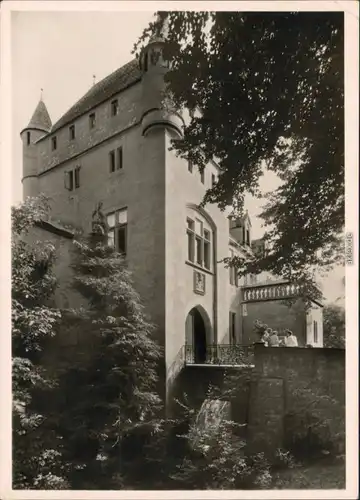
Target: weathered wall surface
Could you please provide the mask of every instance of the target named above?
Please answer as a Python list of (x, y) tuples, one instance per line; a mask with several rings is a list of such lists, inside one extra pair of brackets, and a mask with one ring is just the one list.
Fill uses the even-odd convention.
[[(327, 422), (330, 439), (337, 443), (339, 452), (344, 452), (345, 390), (345, 351), (340, 349), (308, 348), (267, 348), (260, 345), (255, 345), (255, 369), (238, 367), (226, 368), (219, 366), (186, 366), (175, 381), (172, 396), (181, 400), (185, 392), (187, 396), (187, 403), (198, 411), (207, 397), (209, 386), (213, 386), (224, 396), (225, 389), (234, 388), (224, 399), (231, 402), (231, 415), (233, 420), (246, 426), (249, 449), (254, 452), (259, 451), (272, 452), (279, 448), (286, 448), (289, 437), (289, 417), (294, 415), (304, 417), (307, 411), (316, 415), (323, 423)], [(177, 413), (176, 404), (172, 404), (172, 412)], [(215, 399), (219, 397), (216, 391)]]
[(53, 245), (55, 249), (55, 260), (53, 270), (58, 282), (54, 295), (56, 306), (62, 308), (78, 307), (84, 304), (83, 300), (80, 296), (74, 289), (72, 285), (73, 275), (71, 265), (73, 258), (74, 247), (73, 240), (65, 237), (61, 235), (55, 234), (40, 227), (34, 226), (29, 232), (26, 237), (26, 241), (33, 245), (49, 243)]
[(340, 442), (340, 448), (344, 448), (345, 394), (345, 351), (340, 349), (308, 348), (267, 348), (257, 344), (255, 348), (255, 369), (256, 379), (252, 382), (249, 412), (249, 438), (253, 449), (267, 449), (272, 450), (284, 446), (289, 438), (289, 428), (287, 424), (290, 416), (298, 416), (305, 417), (307, 412), (318, 416), (324, 422), (328, 420), (330, 436)]

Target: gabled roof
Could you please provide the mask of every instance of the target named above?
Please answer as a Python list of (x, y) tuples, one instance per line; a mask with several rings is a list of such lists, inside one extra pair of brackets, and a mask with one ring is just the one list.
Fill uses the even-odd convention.
[(142, 74), (136, 59), (134, 59), (118, 69), (97, 83), (62, 116), (53, 126), (51, 132), (54, 132), (68, 123), (73, 121), (81, 115), (89, 111), (96, 106), (141, 79)]
[(44, 102), (40, 100), (33, 114), (27, 127), (27, 129), (35, 129), (42, 130), (48, 132), (51, 130), (52, 124), (48, 111)]

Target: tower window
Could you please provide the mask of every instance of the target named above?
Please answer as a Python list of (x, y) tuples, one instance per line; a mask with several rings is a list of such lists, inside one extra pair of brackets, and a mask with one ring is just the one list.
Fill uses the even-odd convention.
[(315, 321), (313, 322), (314, 336), (314, 343), (318, 343), (318, 325), (317, 321)]
[(29, 131), (27, 131), (27, 145), (30, 145), (31, 139), (31, 132)]
[(64, 180), (65, 188), (71, 191), (80, 187), (80, 166), (77, 166), (73, 169), (69, 170), (65, 172), (65, 178)]
[(193, 171), (193, 164), (191, 160), (189, 160), (188, 163), (188, 170), (191, 174)]
[(204, 169), (200, 172), (200, 176), (201, 182), (203, 185), (205, 181), (205, 170)]
[(118, 252), (126, 256), (127, 250), (127, 208), (111, 213), (107, 215), (108, 235), (108, 244), (114, 248)]
[(57, 148), (57, 137), (55, 136), (53, 137), (52, 138), (52, 150), (56, 150)]
[(77, 166), (74, 171), (74, 179), (75, 189), (79, 188), (80, 186), (80, 166)]
[(109, 154), (109, 168), (111, 173), (115, 172), (115, 170), (121, 170), (123, 167), (123, 151), (122, 147), (118, 147), (116, 151), (114, 150), (110, 151)]
[(250, 246), (250, 231), (248, 230), (246, 230), (246, 244)]
[(109, 156), (110, 171), (111, 173), (115, 171), (116, 166), (115, 157), (115, 151), (113, 150), (114, 151), (110, 151)]
[(93, 129), (95, 127), (96, 123), (96, 117), (95, 113), (91, 113), (89, 116), (89, 125), (90, 129)]
[(229, 316), (229, 324), (230, 342), (231, 344), (235, 344), (236, 342), (236, 313), (230, 311)]
[(118, 105), (118, 99), (116, 99), (111, 102), (111, 114), (112, 116), (116, 116), (118, 113), (119, 106)]
[(212, 187), (214, 187), (216, 183), (216, 177), (213, 173), (211, 176), (211, 183)]
[(117, 150), (117, 169), (122, 169), (123, 167), (123, 151), (122, 147), (119, 147)]
[(69, 128), (69, 138), (70, 140), (74, 140), (75, 138), (75, 125), (71, 125)]

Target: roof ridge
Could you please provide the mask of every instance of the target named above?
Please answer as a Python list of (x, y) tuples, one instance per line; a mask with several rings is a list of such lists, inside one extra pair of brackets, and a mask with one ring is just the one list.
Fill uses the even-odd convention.
[(51, 132), (55, 132), (64, 126), (92, 109), (115, 94), (123, 90), (137, 81), (141, 78), (141, 73), (136, 57), (119, 68), (116, 69), (94, 85), (68, 109), (68, 111), (63, 114), (52, 127)]

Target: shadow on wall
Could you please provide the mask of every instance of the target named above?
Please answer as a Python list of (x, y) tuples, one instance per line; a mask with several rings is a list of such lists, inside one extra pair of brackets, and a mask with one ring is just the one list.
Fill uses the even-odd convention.
[(270, 451), (280, 447), (285, 447), (297, 455), (312, 456), (322, 452), (340, 454), (345, 454), (345, 349), (268, 348), (257, 343), (255, 347), (255, 376), (251, 384), (249, 414), (249, 444), (253, 450)]
[[(169, 400), (172, 416), (180, 417), (181, 411), (175, 400), (177, 399), (198, 412), (206, 399), (220, 399), (231, 402), (231, 418), (239, 424), (246, 424), (246, 429), (243, 437), (247, 438), (249, 450), (255, 453), (259, 451), (271, 454), (279, 448), (288, 449), (296, 456), (313, 457), (324, 452), (339, 455), (345, 454), (345, 351), (341, 349), (268, 348), (260, 344), (255, 344), (255, 368), (228, 367), (212, 365), (186, 365), (174, 380)], [(215, 391), (209, 392), (212, 387)]]

